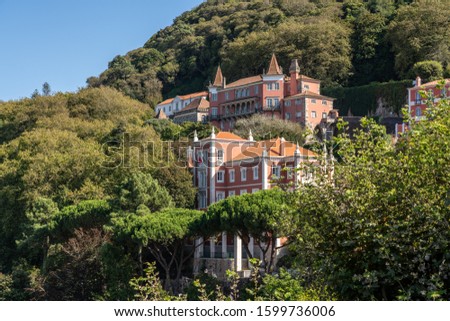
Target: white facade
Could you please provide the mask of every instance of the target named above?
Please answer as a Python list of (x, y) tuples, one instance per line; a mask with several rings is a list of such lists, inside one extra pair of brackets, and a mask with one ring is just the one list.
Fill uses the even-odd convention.
[(173, 116), (174, 113), (180, 111), (194, 100), (198, 98), (202, 98), (206, 99), (208, 96), (208, 92), (197, 92), (199, 93), (194, 93), (186, 95), (178, 95), (172, 99), (168, 99), (162, 102), (155, 107), (155, 112), (157, 115), (161, 109), (169, 117)]

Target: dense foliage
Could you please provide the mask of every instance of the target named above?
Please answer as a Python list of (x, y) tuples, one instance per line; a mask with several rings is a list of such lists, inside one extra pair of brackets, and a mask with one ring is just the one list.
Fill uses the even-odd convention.
[(300, 189), (297, 195), (298, 213), (302, 221), (298, 226), (302, 228), (292, 250), (298, 255), (293, 264), (303, 270), (307, 279), (325, 278), (342, 299), (387, 300), (401, 299), (426, 300), (449, 299), (449, 276), (450, 272), (449, 257), (450, 190), (449, 145), (450, 105), (446, 99), (435, 107), (431, 107), (427, 115), (428, 120), (412, 124), (411, 130), (394, 145), (390, 136), (386, 135), (384, 128), (367, 119), (362, 122), (363, 129), (355, 136), (355, 142), (344, 136), (338, 137), (338, 155), (341, 161), (335, 167), (335, 179)]
[[(0, 271), (7, 274), (2, 276), (2, 286), (9, 284), (26, 298), (63, 299), (126, 298), (129, 280), (136, 269), (132, 256), (134, 252), (116, 243), (110, 232), (105, 232), (102, 227), (111, 221), (112, 212), (135, 212), (143, 206), (154, 212), (169, 207), (192, 207), (195, 196), (191, 175), (186, 169), (178, 166), (173, 151), (162, 144), (160, 136), (144, 122), (152, 116), (152, 111), (145, 105), (129, 98), (113, 89), (104, 87), (85, 89), (73, 94), (58, 94), (2, 103), (0, 109)], [(70, 282), (75, 283), (78, 274), (91, 278), (81, 282), (89, 288), (74, 289), (67, 293)], [(16, 298), (16, 292), (11, 290), (10, 298)]]
[(279, 119), (273, 119), (270, 117), (263, 115), (254, 115), (251, 117), (237, 120), (233, 132), (239, 136), (245, 138), (247, 138), (251, 129), (253, 137), (255, 141), (274, 139), (278, 137), (284, 137), (287, 141), (296, 142), (303, 144), (307, 135), (310, 134), (302, 126), (296, 123)]
[(341, 116), (353, 115), (354, 116), (364, 116), (376, 114), (380, 107), (388, 111), (398, 115), (402, 115), (402, 109), (407, 101), (407, 88), (412, 87), (412, 81), (406, 80), (404, 81), (393, 81), (385, 83), (372, 83), (367, 85), (351, 87), (338, 87), (326, 88), (321, 92), (328, 96), (336, 98), (333, 107), (339, 110)]
[(375, 81), (382, 82), (416, 77), (409, 72), (415, 63), (426, 60), (435, 60), (447, 68), (450, 59), (448, 35), (450, 24), (447, 18), (450, 14), (450, 9), (442, 3), (430, 4), (409, 1), (359, 0), (332, 1), (312, 0), (248, 0), (244, 1), (230, 0), (210, 0), (176, 18), (173, 24), (152, 36), (143, 46), (124, 55), (115, 57), (109, 64), (108, 69), (98, 77), (91, 77), (88, 81), (90, 86), (109, 85), (132, 97), (153, 105), (161, 99), (161, 95), (167, 97), (204, 89), (213, 78), (217, 65), (221, 64), (225, 76), (229, 82), (248, 75), (260, 74), (267, 67), (271, 54), (276, 53), (280, 64), (287, 74), (291, 58), (299, 58), (303, 74), (322, 80), (324, 86), (356, 86), (365, 85)]
[[(411, 123), (410, 130), (395, 143), (373, 120), (363, 119), (359, 130), (350, 139), (341, 123), (342, 134), (333, 140), (333, 157), (323, 150), (313, 183), (304, 185), (294, 192), (277, 189), (228, 198), (209, 207), (206, 212), (193, 210), (196, 192), (192, 185), (192, 176), (183, 165), (184, 142), (197, 131), (200, 138), (210, 134), (209, 126), (190, 123), (180, 125), (152, 119), (153, 111), (148, 107), (165, 95), (202, 89), (219, 62), (230, 79), (261, 72), (274, 50), (285, 70), (291, 58), (300, 58), (305, 73), (323, 80), (326, 85), (365, 84), (351, 89), (335, 87), (323, 92), (338, 98), (337, 107), (357, 115), (374, 110), (382, 103), (393, 107), (398, 112), (410, 81), (368, 83), (412, 76), (411, 68), (429, 81), (449, 72), (449, 9), (437, 3), (432, 6), (375, 0), (365, 2), (356, 0), (340, 2), (296, 0), (257, 1), (211, 0), (177, 18), (173, 25), (157, 33), (141, 48), (114, 59), (101, 77), (89, 79), (90, 88), (74, 93), (52, 95), (49, 86), (32, 98), (0, 103), (0, 300), (173, 300), (177, 299), (218, 300), (450, 300), (450, 258), (450, 104), (446, 98), (429, 108), (424, 121)], [(182, 276), (192, 277), (190, 261), (198, 243), (193, 240), (215, 236), (223, 231), (239, 234), (249, 257), (248, 241), (252, 236), (260, 250), (268, 254), (261, 263), (252, 260), (252, 277), (242, 281), (236, 272), (228, 271), (228, 281), (223, 284), (210, 275), (201, 274), (188, 285), (186, 296), (180, 296)], [(272, 135), (302, 141), (306, 134), (300, 128), (257, 116), (237, 123), (236, 132), (245, 137), (251, 127), (257, 139)], [(289, 246), (290, 255), (275, 263), (274, 255), (281, 246)], [(285, 243), (276, 245), (278, 236), (283, 236)], [(173, 145), (164, 144), (165, 140), (179, 140)]]

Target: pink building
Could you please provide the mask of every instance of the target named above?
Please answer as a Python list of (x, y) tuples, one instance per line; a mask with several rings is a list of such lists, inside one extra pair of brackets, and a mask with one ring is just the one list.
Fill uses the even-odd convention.
[[(305, 169), (300, 169), (303, 163), (311, 164), (317, 161), (317, 155), (312, 152), (282, 138), (255, 142), (250, 131), (247, 140), (229, 132), (220, 132), (215, 135), (214, 130), (210, 137), (199, 140), (195, 134), (193, 146), (189, 150), (189, 160), (193, 170), (194, 184), (198, 189), (198, 209), (205, 209), (211, 204), (229, 197), (269, 189), (281, 183), (293, 188), (312, 179), (312, 173)], [(233, 267), (235, 271), (247, 270), (248, 266), (242, 250), (242, 240), (236, 235), (228, 235), (224, 232), (220, 238), (207, 240), (204, 245), (198, 247), (194, 259), (194, 272), (198, 272), (199, 266), (205, 266), (219, 274)], [(248, 246), (251, 250), (254, 257), (261, 255), (250, 238)]]
[[(419, 121), (423, 119), (426, 110), (427, 110), (429, 102), (436, 103), (444, 97), (447, 97), (447, 93), (450, 88), (450, 79), (446, 79), (445, 82), (444, 88), (440, 89), (437, 88), (440, 81), (434, 81), (423, 84), (420, 77), (417, 77), (414, 83), (414, 87), (408, 89), (408, 111), (414, 121)], [(406, 123), (396, 124), (396, 130), (395, 135), (397, 137), (408, 130), (409, 124)], [(430, 98), (423, 98), (420, 93), (420, 91), (426, 91)]]
[(222, 130), (231, 130), (238, 119), (260, 113), (273, 117), (299, 123), (314, 129), (318, 126), (323, 127), (332, 122), (338, 117), (338, 111), (333, 109), (333, 98), (327, 97), (320, 94), (320, 81), (301, 74), (297, 59), (293, 60), (290, 67), (290, 77), (283, 74), (275, 56), (273, 55), (266, 73), (259, 75), (240, 79), (228, 84), (219, 66), (214, 81), (209, 87), (209, 94), (210, 106), (209, 119), (214, 125)]

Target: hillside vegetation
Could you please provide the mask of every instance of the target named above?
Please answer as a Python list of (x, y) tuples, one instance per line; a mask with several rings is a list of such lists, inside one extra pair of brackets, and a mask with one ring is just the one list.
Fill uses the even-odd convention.
[(365, 85), (375, 81), (382, 82), (391, 80), (412, 79), (411, 69), (415, 63), (426, 60), (434, 60), (446, 67), (450, 60), (449, 39), (450, 25), (450, 8), (443, 3), (413, 2), (405, 0), (388, 1), (384, 0), (363, 1), (359, 0), (334, 1), (326, 0), (254, 0), (248, 1), (226, 0), (209, 0), (176, 18), (173, 24), (154, 34), (142, 47), (131, 51), (123, 56), (116, 56), (109, 64), (107, 69), (97, 77), (88, 78), (88, 84), (93, 87), (104, 85), (111, 86), (136, 99), (154, 105), (162, 98), (204, 89), (212, 78), (216, 68), (220, 63), (229, 82), (244, 76), (260, 73), (267, 67), (271, 54), (275, 52), (282, 67), (287, 72), (291, 58), (299, 58), (302, 73), (322, 80), (324, 87)]

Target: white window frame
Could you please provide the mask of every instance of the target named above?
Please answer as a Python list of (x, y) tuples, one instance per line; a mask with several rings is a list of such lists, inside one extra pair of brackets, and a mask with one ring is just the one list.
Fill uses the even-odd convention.
[(224, 157), (224, 153), (223, 149), (218, 149), (217, 152), (217, 161), (219, 165), (223, 163)]
[(285, 102), (285, 106), (288, 107), (292, 106), (291, 105), (291, 101), (290, 100), (286, 100)]
[(247, 189), (241, 189), (240, 191), (240, 195), (243, 195), (248, 193)]
[(221, 191), (220, 192), (216, 192), (216, 201), (220, 201), (225, 199), (225, 192)]
[(228, 190), (228, 196), (230, 197), (231, 196), (235, 196), (235, 191), (234, 190), (230, 190), (229, 192)]
[(252, 188), (252, 193), (255, 193), (259, 191), (259, 188)]
[[(218, 171), (217, 174), (217, 183), (224, 183), (225, 179), (225, 171), (221, 170), (223, 171)], [(221, 180), (220, 178), (221, 176)]]
[(212, 93), (211, 97), (212, 101), (217, 101), (217, 95), (218, 97), (217, 93)]
[(316, 118), (317, 116), (317, 115), (316, 111), (311, 111), (311, 118)]
[(201, 170), (198, 173), (198, 187), (201, 188), (205, 188), (207, 187), (206, 182), (206, 172)]
[(322, 119), (327, 119), (328, 115), (326, 112), (322, 112)]
[(259, 87), (257, 84), (254, 89), (254, 93), (257, 94), (259, 94)]
[(225, 92), (224, 97), (225, 95), (225, 100), (229, 100), (229, 92)]
[(290, 120), (291, 118), (291, 114), (289, 113), (284, 114), (286, 115), (285, 119), (286, 117), (286, 120)]
[(316, 104), (316, 99), (311, 99), (311, 103)]
[(231, 183), (235, 182), (235, 171), (234, 169), (230, 169), (229, 172), (229, 182)]
[(270, 90), (274, 90), (273, 89), (272, 83), (267, 83), (267, 90), (272, 91)]
[(302, 113), (303, 112), (299, 111), (297, 112), (296, 113), (296, 118), (301, 118), (302, 117)]
[[(271, 171), (272, 177), (273, 179), (273, 177), (280, 178), (281, 176), (281, 166), (276, 165), (272, 165)], [(277, 172), (278, 174), (278, 175), (276, 174)]]
[(254, 166), (252, 170), (253, 172), (253, 180), (258, 180), (259, 178), (259, 168), (260, 167), (256, 166), (255, 167)]
[(327, 101), (326, 100), (322, 100), (322, 105), (327, 105)]
[(305, 84), (303, 87), (304, 89), (309, 90), (310, 89), (309, 85)]
[(240, 169), (241, 181), (247, 181), (247, 168), (242, 168)]
[(280, 88), (280, 84), (277, 82), (275, 82), (275, 87), (274, 85), (275, 90), (279, 90)]
[(287, 178), (289, 179), (293, 179), (294, 175), (294, 170), (293, 166), (288, 166), (286, 167), (287, 171)]
[(206, 208), (207, 206), (207, 204), (206, 193), (202, 192), (200, 193), (199, 194), (199, 204), (198, 204), (200, 209)]
[[(416, 107), (415, 112), (415, 116), (417, 117), (421, 117), (422, 115), (422, 109), (420, 107)], [(418, 112), (419, 110), (419, 114)]]

